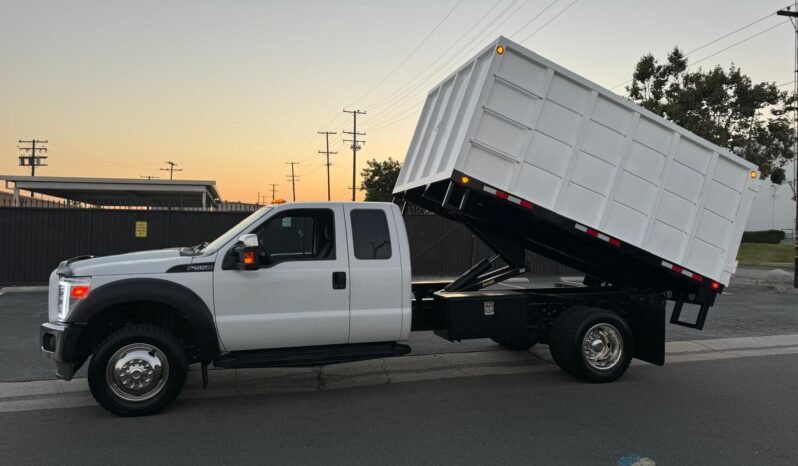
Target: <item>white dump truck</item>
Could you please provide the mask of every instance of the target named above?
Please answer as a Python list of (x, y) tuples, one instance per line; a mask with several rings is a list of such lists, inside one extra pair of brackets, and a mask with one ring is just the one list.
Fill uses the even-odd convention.
[[(624, 374), (633, 358), (660, 365), (664, 363), (666, 301), (674, 302), (670, 323), (702, 329), (710, 307), (734, 274), (736, 253), (759, 181), (753, 165), (501, 36), (429, 92), (395, 189), (395, 203), (289, 203), (260, 209), (211, 243), (192, 247), (101, 257), (84, 256), (62, 262), (50, 277), (49, 320), (40, 330), (42, 350), (55, 358), (58, 376), (69, 381), (89, 357), (88, 382), (95, 399), (110, 412), (125, 416), (150, 414), (165, 408), (181, 391), (189, 364), (200, 363), (206, 384), (208, 365), (226, 368), (316, 365), (408, 354), (410, 331), (429, 330), (450, 341), (489, 337), (511, 349), (526, 350), (538, 342), (547, 344), (556, 363), (565, 371), (588, 382), (610, 382)], [(412, 204), (465, 225), (494, 251), (455, 280), (412, 282), (408, 239), (399, 206)], [(524, 271), (526, 249), (585, 272), (583, 286), (499, 290), (493, 286)], [(685, 305), (698, 308), (693, 321), (682, 320)]]

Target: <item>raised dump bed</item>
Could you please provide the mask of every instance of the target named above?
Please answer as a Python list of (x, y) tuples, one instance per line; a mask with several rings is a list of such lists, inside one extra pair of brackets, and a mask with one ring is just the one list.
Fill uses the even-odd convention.
[(715, 145), (501, 36), (429, 92), (394, 191), (397, 196), (459, 221), (493, 231), (492, 236), (513, 237), (530, 249), (615, 284), (640, 284), (687, 293), (701, 289), (719, 291), (736, 271), (736, 255), (753, 199), (760, 186), (755, 165)]

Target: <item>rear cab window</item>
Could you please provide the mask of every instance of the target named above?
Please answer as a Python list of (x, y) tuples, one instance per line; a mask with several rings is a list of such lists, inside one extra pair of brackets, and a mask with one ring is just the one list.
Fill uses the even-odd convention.
[(388, 223), (385, 212), (379, 209), (354, 209), (350, 213), (354, 251), (355, 258), (359, 260), (386, 260), (392, 258), (392, 248)]

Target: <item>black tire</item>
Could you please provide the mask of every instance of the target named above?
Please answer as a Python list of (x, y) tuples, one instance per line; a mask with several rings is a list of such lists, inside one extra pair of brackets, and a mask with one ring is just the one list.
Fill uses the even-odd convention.
[[(550, 353), (558, 366), (566, 372), (585, 381), (593, 383), (602, 383), (611, 382), (622, 376), (630, 365), (634, 352), (634, 344), (633, 335), (627, 322), (618, 314), (612, 311), (587, 307), (577, 306), (568, 309), (558, 316), (554, 323), (549, 338)], [(600, 362), (590, 362), (585, 355), (583, 344), (586, 334), (593, 329), (600, 325), (598, 329), (612, 333), (613, 328), (615, 331), (613, 343), (604, 347), (619, 347), (614, 342), (620, 340), (620, 354), (616, 358), (609, 356), (606, 361), (607, 367), (603, 368), (596, 367)]]
[(533, 347), (537, 342), (534, 340), (527, 338), (491, 338), (491, 340), (500, 345), (508, 349), (518, 351), (527, 351)]
[[(165, 329), (150, 324), (140, 324), (123, 327), (109, 336), (96, 347), (88, 368), (88, 380), (91, 393), (99, 404), (112, 413), (124, 417), (149, 415), (159, 412), (171, 403), (179, 394), (186, 380), (188, 364), (188, 359), (184, 347), (176, 337)], [(119, 380), (119, 385), (107, 366), (112, 358), (124, 360), (132, 354), (146, 354), (160, 361), (162, 357), (169, 364), (162, 364), (161, 377), (151, 377), (144, 382), (157, 378), (156, 386), (149, 392), (144, 392), (140, 399), (125, 399), (124, 396), (135, 398), (138, 394), (124, 393), (124, 382), (130, 383), (132, 377), (138, 380), (148, 376), (147, 371), (151, 366), (141, 364), (139, 358), (129, 361), (136, 368), (120, 377), (126, 377), (125, 381)], [(146, 353), (146, 348), (155, 348), (152, 352)], [(154, 393), (148, 398), (144, 398), (148, 393)]]

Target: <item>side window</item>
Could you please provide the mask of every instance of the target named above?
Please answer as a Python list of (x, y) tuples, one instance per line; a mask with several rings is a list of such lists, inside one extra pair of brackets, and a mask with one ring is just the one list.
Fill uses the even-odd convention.
[(376, 209), (356, 209), (351, 211), (352, 234), (354, 246), (354, 254), (357, 259), (362, 260), (383, 260), (391, 258), (392, 252), (388, 223), (384, 211)]
[(261, 255), (266, 264), (298, 260), (331, 260), (335, 258), (334, 216), (332, 210), (322, 209), (297, 209), (281, 213), (269, 219), (254, 232), (258, 235), (261, 247)]

